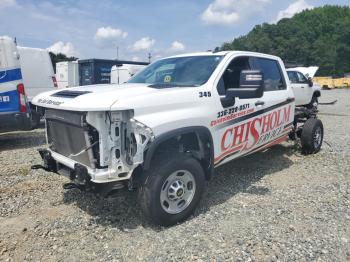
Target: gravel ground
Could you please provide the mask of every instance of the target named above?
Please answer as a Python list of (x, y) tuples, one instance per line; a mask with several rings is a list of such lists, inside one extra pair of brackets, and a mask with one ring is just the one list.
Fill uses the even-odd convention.
[(350, 90), (323, 91), (322, 102), (338, 99), (336, 106), (320, 106), (320, 115), (325, 127), (325, 141), (322, 151), (315, 155), (301, 156), (298, 145), (291, 141), (276, 146), (266, 152), (258, 153), (220, 167), (215, 178), (210, 182), (202, 201), (194, 216), (185, 222), (170, 228), (157, 227), (147, 222), (142, 215), (136, 201), (135, 193), (126, 192), (109, 199), (104, 199), (74, 190), (64, 191), (61, 184), (68, 182), (65, 178), (38, 170), (30, 170), (30, 165), (41, 163), (36, 149), (44, 145), (45, 135), (43, 129), (30, 132), (0, 134), (0, 261), (129, 261), (140, 260), (153, 261), (176, 260), (291, 261), (350, 261), (350, 107)]

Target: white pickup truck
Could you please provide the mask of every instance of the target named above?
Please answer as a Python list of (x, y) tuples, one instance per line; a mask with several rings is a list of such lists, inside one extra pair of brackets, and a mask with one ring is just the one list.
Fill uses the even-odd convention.
[(189, 54), (170, 57), (156, 61), (137, 74), (125, 84), (119, 85), (91, 86), (44, 93), (35, 97), (33, 103), (45, 110), (48, 148), (39, 150), (44, 164), (33, 166), (33, 169), (40, 168), (67, 176), (71, 179), (71, 183), (66, 183), (65, 188), (78, 188), (98, 192), (105, 195), (119, 188), (137, 189), (141, 208), (146, 215), (155, 223), (163, 225), (171, 225), (183, 220), (192, 214), (200, 199), (207, 181), (212, 177), (215, 168), (227, 162), (270, 147), (285, 140), (289, 137), (293, 139), (300, 137), (303, 153), (315, 153), (320, 150), (323, 138), (323, 124), (316, 116), (316, 110), (295, 106), (295, 97), (282, 61), (278, 57), (257, 53), (232, 51), (214, 53), (210, 52)]
[(291, 87), (294, 93), (295, 97), (295, 102), (296, 106), (305, 106), (310, 109), (314, 107), (317, 108), (318, 104), (318, 99), (321, 95), (321, 87), (318, 85), (313, 83), (312, 78), (316, 73), (319, 67), (313, 66), (309, 67), (304, 67), (288, 68), (287, 71), (288, 76), (291, 82)]

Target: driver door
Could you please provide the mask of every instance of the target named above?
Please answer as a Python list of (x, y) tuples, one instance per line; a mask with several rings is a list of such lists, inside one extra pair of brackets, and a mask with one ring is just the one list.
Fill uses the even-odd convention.
[(264, 106), (264, 97), (247, 99), (231, 98), (226, 98), (226, 90), (232, 88), (239, 88), (240, 82), (240, 75), (243, 70), (252, 70), (252, 58), (247, 56), (241, 56), (233, 59), (226, 68), (219, 80), (217, 84), (217, 91), (220, 97), (217, 108), (219, 109), (217, 113), (216, 120), (212, 121), (211, 125), (215, 136), (214, 164), (217, 165), (227, 162), (241, 155), (245, 152), (243, 149), (246, 138), (246, 128), (245, 124), (251, 119), (253, 114), (258, 110), (263, 110)]
[[(293, 120), (292, 99), (288, 97), (287, 86), (282, 71), (277, 60), (260, 57), (249, 57), (245, 56), (234, 58), (224, 72), (218, 82), (217, 87), (218, 92), (221, 98), (219, 102), (219, 110), (215, 124), (212, 128), (215, 136), (214, 164), (217, 166), (236, 158), (268, 147), (286, 138), (291, 126)], [(254, 70), (262, 73), (263, 79), (262, 88), (265, 90), (260, 98), (240, 98), (236, 97), (230, 101), (225, 100), (225, 93), (229, 89), (242, 88), (239, 81), (242, 81), (242, 71), (248, 72), (244, 70)], [(254, 77), (252, 74), (248, 77)]]

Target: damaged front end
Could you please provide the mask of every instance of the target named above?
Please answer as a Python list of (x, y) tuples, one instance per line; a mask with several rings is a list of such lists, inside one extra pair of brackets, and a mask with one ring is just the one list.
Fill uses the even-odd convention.
[(148, 144), (155, 138), (151, 129), (134, 119), (132, 110), (128, 110), (108, 112), (82, 112), (47, 109), (45, 113), (46, 125), (46, 131), (48, 148), (39, 150), (41, 156), (44, 162), (44, 169), (67, 176), (77, 185), (85, 185), (91, 182), (100, 184), (105, 183), (124, 181), (130, 179), (136, 167), (143, 163), (144, 153)]

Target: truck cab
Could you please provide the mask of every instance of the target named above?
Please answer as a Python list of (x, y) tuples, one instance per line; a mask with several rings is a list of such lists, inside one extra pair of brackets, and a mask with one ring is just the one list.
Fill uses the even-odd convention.
[(314, 111), (295, 107), (295, 95), (291, 87), (283, 62), (279, 57), (258, 53), (238, 51), (230, 52), (209, 52), (180, 55), (162, 59), (153, 63), (131, 78), (127, 83), (119, 85), (92, 86), (45, 93), (34, 98), (33, 103), (45, 111), (48, 143), (48, 147), (39, 151), (45, 164), (34, 166), (69, 177), (71, 181), (64, 188), (83, 188), (102, 192), (107, 194), (115, 189), (125, 187), (138, 192), (141, 209), (156, 224), (171, 225), (183, 220), (192, 214), (200, 199), (207, 180), (214, 178), (215, 168), (227, 162), (268, 148), (289, 138), (300, 138), (304, 153), (315, 153), (320, 150), (323, 138), (323, 126)]

